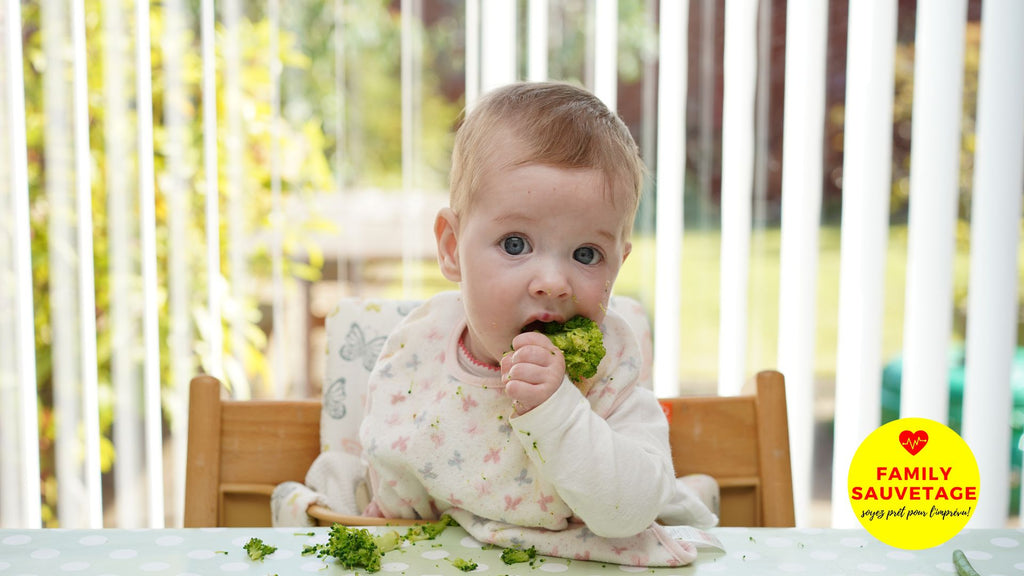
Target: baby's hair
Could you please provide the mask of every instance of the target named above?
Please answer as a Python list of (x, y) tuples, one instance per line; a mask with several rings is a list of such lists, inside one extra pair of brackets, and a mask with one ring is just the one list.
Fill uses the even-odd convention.
[[(455, 137), (450, 178), (452, 210), (460, 216), (472, 206), (474, 194), (487, 169), (539, 164), (560, 168), (599, 169), (605, 174), (606, 192), (627, 218), (624, 231), (627, 236), (631, 229), (642, 190), (645, 170), (635, 142), (622, 120), (598, 98), (584, 89), (570, 84), (557, 82), (522, 82), (504, 86), (487, 93), (463, 119)], [(492, 161), (500, 156), (504, 162), (496, 166)], [(518, 145), (508, 146), (510, 140)], [(503, 139), (498, 135), (512, 135)]]

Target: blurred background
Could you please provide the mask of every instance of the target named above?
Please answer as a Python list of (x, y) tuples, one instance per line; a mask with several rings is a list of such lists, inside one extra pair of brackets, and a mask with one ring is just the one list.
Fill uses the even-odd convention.
[(656, 390), (660, 395), (740, 393), (754, 371), (774, 367), (787, 375), (798, 526), (855, 526), (845, 495), (845, 467), (862, 437), (884, 422), (909, 415), (934, 418), (963, 433), (982, 466), (984, 498), (974, 520), (979, 525), (1020, 525), (1021, 432), (1024, 427), (1024, 349), (1020, 348), (1021, 204), (1024, 184), (1024, 11), (1015, 0), (850, 0), (313, 0), (252, 2), (199, 0), (3, 0), (0, 20), (0, 526), (178, 526), (182, 523), (187, 381), (201, 371), (221, 377), (235, 398), (318, 397), (322, 386), (325, 317), (343, 296), (422, 298), (453, 287), (437, 271), (431, 222), (446, 201), (449, 154), (459, 115), (488, 89), (515, 80), (558, 79), (586, 85), (621, 114), (651, 169), (628, 260), (615, 289), (644, 303), (654, 325)]

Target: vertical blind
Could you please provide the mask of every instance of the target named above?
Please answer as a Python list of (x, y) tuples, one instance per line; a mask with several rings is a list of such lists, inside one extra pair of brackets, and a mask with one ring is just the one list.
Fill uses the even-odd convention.
[[(226, 379), (237, 399), (255, 394), (242, 363), (253, 338), (247, 314), (232, 303), (262, 299), (274, 336), (266, 378), (271, 396), (306, 395), (309, 374), (295, 372), (294, 319), (307, 312), (290, 307), (287, 198), (292, 197), (287, 132), (296, 110), (286, 106), (285, 58), (291, 39), (280, 1), (260, 5), (267, 28), (251, 24), (251, 7), (236, 0), (203, 0), (195, 13), (181, 0), (156, 4), (82, 0), (26, 2), (3, 0), (0, 136), (0, 526), (160, 526), (182, 522), (186, 382), (199, 369)], [(639, 7), (658, 36), (653, 54), (642, 145), (652, 169), (654, 252), (653, 286), (646, 286), (654, 327), (656, 393), (664, 397), (689, 391), (679, 384), (684, 282), (687, 188), (708, 175), (694, 174), (686, 159), (708, 150), (707, 142), (690, 142), (688, 92), (714, 97), (714, 56), (702, 54), (699, 67), (689, 67), (693, 47), (714, 48), (717, 16), (722, 16), (720, 259), (717, 394), (739, 394), (752, 369), (748, 347), (750, 294), (763, 288), (751, 273), (755, 191), (764, 175), (766, 76), (764, 22), (774, 3), (755, 0), (676, 2), (590, 0), (571, 18), (547, 0), (467, 0), (459, 5), (464, 104), (469, 108), (488, 89), (519, 79), (562, 78), (553, 56), (566, 26), (587, 37), (582, 81), (614, 109), (621, 104), (621, 14)], [(1019, 302), (1021, 196), (1024, 192), (1024, 6), (1014, 0), (986, 0), (982, 5), (971, 209), (963, 432), (978, 458), (985, 496), (971, 522), (977, 526), (1000, 526), (1008, 520), (1011, 441), (1012, 376)], [(838, 318), (831, 470), (831, 525), (855, 525), (846, 500), (846, 468), (860, 440), (880, 422), (885, 263), (889, 247), (894, 71), (898, 9), (895, 0), (848, 3), (838, 308), (824, 312)], [(905, 359), (900, 414), (948, 420), (947, 356), (952, 332), (954, 250), (957, 232), (967, 0), (919, 3), (916, 11), (913, 114), (903, 350)], [(829, 25), (828, 2), (791, 0), (785, 4), (785, 88), (781, 182), (777, 366), (786, 377), (798, 526), (811, 526), (817, 389), (819, 248)], [(399, 5), (400, 121), (402, 229), (430, 227), (415, 207), (429, 184), (423, 176), (430, 154), (423, 121), (430, 77), (425, 27), (434, 2), (403, 0)], [(345, 201), (352, 103), (344, 90), (359, 79), (360, 68), (348, 66), (351, 17), (359, 2), (325, 2), (333, 23), (334, 121), (319, 128), (336, 135), (331, 193)], [(38, 495), (42, 493), (37, 345), (51, 345), (58, 517), (43, 519)], [(45, 61), (40, 102), (29, 102), (45, 119), (45, 191), (30, 188), (40, 160), (29, 156), (26, 117), (27, 62)], [(410, 295), (424, 290), (413, 234), (404, 235), (402, 289)], [(255, 120), (245, 85), (252, 61), (264, 62), (266, 119)], [(257, 121), (268, 136), (263, 167), (243, 160), (246, 132)], [(114, 452), (116, 517), (104, 519), (101, 464)], [(249, 261), (264, 249), (271, 279), (269, 294), (258, 293)], [(46, 209), (47, 251), (33, 252), (33, 212)], [(112, 440), (104, 445), (99, 416), (104, 393), (113, 397)], [(42, 53), (24, 53), (25, 25), (45, 30)], [(265, 244), (255, 243), (247, 219), (254, 210), (270, 231)], [(40, 259), (46, 259), (47, 302), (37, 302), (34, 291)], [(100, 141), (90, 139), (90, 110), (103, 109)], [(109, 350), (109, 382), (100, 382), (98, 350)], [(252, 206), (256, 186), (269, 192), (269, 204)], [(162, 108), (153, 93), (153, 70), (160, 69)], [(38, 340), (36, 311), (42, 306), (46, 343)], [(700, 105), (700, 126), (710, 128), (710, 107)], [(102, 250), (110, 261), (101, 275), (94, 260)], [(99, 229), (107, 230), (104, 245), (93, 245)], [(160, 246), (166, 248), (166, 268), (158, 268)], [(106, 285), (110, 301), (95, 298)], [(160, 357), (164, 337), (170, 358)], [(93, 195), (102, 184), (104, 203)]]
[[(893, 55), (896, 43), (897, 4), (893, 1), (851, 4), (849, 13), (846, 108), (843, 169), (845, 192), (842, 201), (841, 249), (838, 324), (835, 395), (835, 405), (844, 407), (835, 413), (833, 457), (832, 462), (833, 478), (844, 478), (859, 442), (880, 424), (881, 384), (881, 347), (886, 261), (891, 173), (893, 86)], [(850, 506), (843, 506), (847, 497), (845, 482), (833, 481), (831, 493), (833, 524), (851, 527), (856, 521)]]

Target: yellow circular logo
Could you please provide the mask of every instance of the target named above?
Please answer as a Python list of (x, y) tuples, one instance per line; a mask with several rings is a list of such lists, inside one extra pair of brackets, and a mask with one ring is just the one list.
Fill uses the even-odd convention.
[(939, 422), (921, 418), (903, 418), (883, 425), (868, 436), (855, 453), (850, 465), (847, 490), (853, 510), (864, 528), (879, 540), (894, 547), (905, 549), (924, 549), (942, 544), (962, 530), (975, 510), (979, 494), (980, 479), (977, 463), (969, 447), (957, 433)]

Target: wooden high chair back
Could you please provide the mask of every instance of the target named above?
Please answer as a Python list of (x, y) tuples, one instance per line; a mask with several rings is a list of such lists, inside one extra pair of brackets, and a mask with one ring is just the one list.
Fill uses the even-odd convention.
[(303, 482), (308, 469), (320, 452), (319, 431), (321, 404), (318, 400), (242, 401), (222, 400), (222, 385), (218, 379), (204, 374), (193, 378), (190, 385), (184, 523), (185, 527), (230, 526), (271, 526), (270, 497), (275, 485), (287, 481)]
[(784, 377), (777, 371), (762, 371), (756, 375), (756, 391), (754, 395), (727, 397), (712, 396), (660, 399), (670, 425), (670, 440), (676, 476), (703, 472), (715, 478), (720, 488), (720, 526), (753, 526), (790, 527), (795, 525), (787, 410)]
[[(321, 400), (261, 400), (241, 401), (222, 399), (223, 387), (219, 379), (206, 375), (193, 377), (190, 384), (184, 527), (241, 526), (271, 526), (270, 499), (275, 487), (285, 481), (303, 482), (308, 470), (321, 451), (320, 434)], [(323, 526), (338, 522), (349, 525), (409, 524), (414, 522), (340, 515), (315, 504), (306, 511)]]
[[(320, 451), (320, 400), (235, 401), (222, 399), (222, 385), (217, 379), (203, 374), (192, 379), (190, 393), (184, 526), (189, 527), (226, 526), (270, 526), (270, 497), (276, 484), (290, 480), (301, 482)], [(794, 518), (784, 384), (781, 373), (764, 371), (757, 376), (757, 395), (734, 397), (681, 397), (661, 400), (670, 424), (670, 438), (677, 475), (706, 472), (720, 483), (722, 526), (793, 526)], [(337, 515), (316, 505), (308, 511), (324, 525), (336, 521), (348, 524), (381, 524), (381, 520)]]

